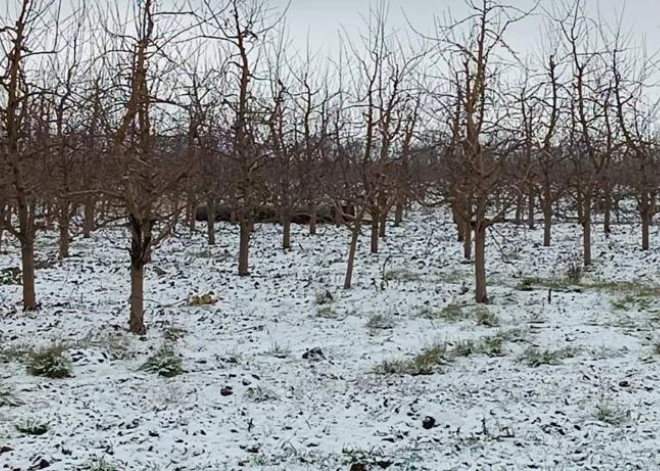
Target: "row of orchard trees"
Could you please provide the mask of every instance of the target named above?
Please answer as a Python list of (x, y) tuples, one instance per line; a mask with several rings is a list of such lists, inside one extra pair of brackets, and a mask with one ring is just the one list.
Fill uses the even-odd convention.
[[(488, 227), (527, 214), (531, 226), (539, 209), (545, 226), (544, 245), (550, 245), (554, 208), (559, 200), (575, 200), (583, 229), (585, 265), (591, 263), (591, 226), (595, 206), (605, 211), (605, 231), (609, 230), (611, 210), (623, 195), (637, 198), (642, 228), (642, 245), (647, 248), (657, 188), (657, 140), (651, 64), (621, 31), (589, 18), (584, 0), (544, 13), (550, 33), (547, 48), (532, 57), (523, 57), (506, 42), (511, 25), (530, 20), (530, 14), (492, 0), (469, 1), (470, 16), (438, 27), (435, 36), (408, 43), (388, 29), (385, 3), (370, 11), (362, 45), (345, 40), (336, 59), (292, 52), (286, 31), (286, 12), (269, 9), (265, 0), (202, 0), (194, 5), (142, 0), (134, 4), (76, 1), (14, 0), (0, 26), (3, 53), (0, 78), (0, 230), (13, 235), (21, 244), (24, 309), (36, 309), (34, 241), (43, 216), (60, 232), (59, 256), (68, 257), (70, 238), (119, 219), (130, 229), (131, 331), (144, 332), (143, 281), (152, 250), (172, 231), (183, 214), (194, 225), (196, 205), (205, 204), (210, 222), (221, 204), (233, 208), (239, 228), (238, 274), (249, 275), (249, 247), (255, 212), (266, 203), (275, 208), (282, 225), (282, 248), (290, 249), (293, 208), (306, 207), (311, 215), (310, 232), (315, 233), (314, 214), (320, 204), (353, 206), (345, 287), (349, 289), (361, 226), (370, 225), (370, 251), (377, 252), (391, 210), (400, 224), (404, 206), (410, 202), (451, 207), (466, 257), (475, 259), (476, 301), (488, 302), (485, 265)], [(207, 224), (209, 244), (215, 241), (214, 224)]]

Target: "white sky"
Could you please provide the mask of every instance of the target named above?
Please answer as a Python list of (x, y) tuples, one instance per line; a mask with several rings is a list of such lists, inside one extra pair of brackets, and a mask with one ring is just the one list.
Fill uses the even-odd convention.
[[(370, 4), (376, 6), (377, 2), (366, 0), (291, 0), (287, 21), (293, 46), (300, 50), (304, 50), (308, 38), (312, 49), (336, 53), (338, 33), (343, 27), (354, 39), (358, 37), (357, 30), (366, 30), (364, 18), (369, 13)], [(646, 41), (650, 50), (660, 49), (660, 0), (587, 0), (588, 11), (595, 17), (601, 15), (608, 24), (615, 25), (618, 17), (623, 11), (624, 23), (624, 31), (633, 33), (636, 42)], [(434, 17), (441, 19), (448, 12), (455, 18), (463, 18), (468, 12), (464, 0), (389, 0), (390, 9), (389, 24), (392, 28), (411, 32), (408, 22), (421, 32), (432, 34), (434, 27)], [(522, 52), (536, 49), (543, 36), (543, 22), (540, 16), (542, 12), (538, 8), (536, 17), (526, 19), (511, 29), (507, 37), (510, 44), (515, 50)], [(509, 0), (509, 5), (522, 9), (528, 9), (534, 4), (533, 0)], [(541, 7), (550, 8), (561, 5), (563, 0), (541, 0)], [(287, 0), (271, 0), (272, 6), (283, 6), (287, 4)]]

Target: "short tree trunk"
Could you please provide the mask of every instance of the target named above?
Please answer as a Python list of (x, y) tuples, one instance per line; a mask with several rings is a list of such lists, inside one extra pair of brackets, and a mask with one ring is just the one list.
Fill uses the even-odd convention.
[(485, 253), (486, 233), (486, 223), (482, 220), (478, 219), (476, 224), (475, 233), (475, 277), (476, 281), (475, 290), (475, 299), (477, 303), (488, 303), (489, 300), (487, 292), (486, 273), (485, 263), (486, 261)]
[(465, 224), (462, 218), (459, 207), (457, 203), (452, 203), (450, 207), (452, 212), (452, 218), (457, 230), (457, 242), (464, 242), (465, 238)]
[(309, 221), (309, 231), (310, 235), (316, 235), (317, 233), (317, 209), (316, 204), (312, 202), (309, 205), (310, 220)]
[(592, 209), (592, 199), (590, 194), (585, 194), (583, 200), (583, 249), (584, 265), (589, 267), (592, 263), (591, 242)]
[(51, 203), (47, 203), (44, 205), (45, 217), (45, 226), (46, 230), (51, 231), (52, 229), (53, 231), (55, 218), (54, 213), (53, 206)]
[(213, 198), (207, 198), (207, 237), (209, 245), (216, 245), (215, 220), (215, 202)]
[(379, 249), (379, 232), (380, 212), (378, 208), (374, 207), (371, 211), (371, 224), (370, 253), (374, 254), (378, 253)]
[(292, 215), (288, 214), (284, 216), (282, 223), (283, 229), (282, 246), (283, 250), (289, 250), (291, 247), (291, 216)]
[(650, 228), (652, 220), (652, 208), (651, 199), (649, 196), (648, 192), (644, 191), (641, 196), (640, 207), (640, 215), (642, 223), (642, 250), (646, 251), (650, 249)]
[(536, 201), (535, 197), (534, 188), (530, 188), (528, 195), (528, 229), (535, 229), (535, 213)]
[(239, 255), (238, 272), (239, 276), (249, 276), (249, 245), (251, 233), (251, 230), (253, 226), (249, 218), (241, 217), (239, 223), (240, 238), (239, 241)]
[(472, 256), (472, 229), (471, 225), (468, 221), (467, 223), (463, 223), (463, 255), (465, 260), (471, 260)]
[(58, 221), (59, 229), (59, 243), (58, 258), (61, 260), (69, 257), (70, 253), (69, 226), (70, 228), (70, 215), (69, 204), (67, 202), (60, 208)]
[(84, 206), (83, 225), (83, 238), (90, 238), (92, 233), (95, 229), (95, 215), (96, 201), (94, 197), (90, 196), (85, 202)]
[(548, 248), (551, 244), (552, 221), (553, 211), (552, 203), (550, 195), (546, 194), (543, 203), (544, 229), (544, 234), (543, 245)]
[(144, 322), (144, 264), (140, 262), (131, 264), (131, 283), (130, 306), (130, 311), (129, 328), (131, 332), (140, 335), (144, 335), (146, 332), (146, 328)]
[(524, 195), (522, 191), (520, 191), (517, 196), (516, 202), (515, 221), (516, 224), (521, 224), (523, 220), (524, 208)]
[(608, 237), (611, 233), (611, 198), (609, 190), (605, 189), (603, 197), (604, 211), (604, 221), (603, 228), (604, 232)]
[(379, 237), (382, 238), (386, 238), (387, 234), (387, 218), (389, 211), (390, 207), (381, 211), (379, 223)]
[(395, 227), (399, 227), (401, 224), (403, 220), (404, 206), (402, 199), (403, 198), (398, 197), (395, 205), (394, 224)]
[(186, 221), (190, 231), (194, 231), (196, 226), (196, 216), (197, 206), (194, 195), (191, 191), (187, 196), (186, 215)]
[(32, 311), (38, 309), (38, 306), (36, 298), (35, 279), (35, 254), (33, 237), (29, 235), (22, 237), (20, 242), (21, 248), (22, 280), (23, 304), (23, 309), (26, 311)]
[(344, 282), (344, 289), (350, 289), (352, 285), (352, 279), (354, 267), (361, 224), (361, 216), (352, 223), (354, 224), (351, 233), (351, 237), (349, 247), (349, 251), (346, 270)]
[(581, 190), (577, 192), (576, 200), (577, 212), (578, 224), (583, 225), (585, 217), (584, 212), (584, 203), (582, 194)]

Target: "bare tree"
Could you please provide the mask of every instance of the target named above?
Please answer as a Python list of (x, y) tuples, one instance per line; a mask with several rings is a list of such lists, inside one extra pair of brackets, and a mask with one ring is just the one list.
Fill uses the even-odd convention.
[[(163, 161), (164, 141), (158, 139), (155, 119), (156, 104), (170, 101), (159, 97), (157, 83), (173, 71), (169, 62), (164, 62), (166, 70), (150, 70), (148, 64), (157, 64), (158, 53), (164, 54), (168, 36), (161, 37), (161, 42), (157, 42), (156, 29), (157, 12), (154, 0), (146, 0), (136, 8), (136, 34), (128, 48), (119, 51), (125, 53), (117, 58), (130, 60), (129, 83), (126, 100), (117, 127), (112, 132), (112, 157), (116, 166), (122, 173), (119, 190), (114, 195), (121, 203), (127, 213), (131, 235), (130, 253), (131, 265), (130, 331), (143, 335), (146, 330), (144, 322), (144, 287), (145, 265), (150, 261), (153, 248), (168, 235), (177, 221), (178, 208), (166, 208), (164, 196), (179, 183), (185, 175), (186, 162), (181, 160), (172, 168)], [(161, 112), (160, 118), (165, 119)]]
[[(477, 3), (467, 2), (474, 14), (466, 20), (442, 29), (443, 35), (439, 41), (442, 47), (448, 47), (450, 65), (455, 67), (453, 71), (453, 102), (454, 116), (450, 124), (452, 139), (458, 145), (450, 147), (457, 166), (457, 178), (453, 192), (454, 204), (458, 203), (456, 214), (462, 220), (465, 237), (469, 231), (474, 231), (475, 255), (476, 302), (489, 303), (486, 279), (486, 231), (492, 224), (504, 220), (509, 206), (505, 201), (494, 214), (492, 210), (494, 195), (517, 194), (519, 184), (514, 184), (507, 172), (509, 160), (516, 155), (520, 138), (515, 127), (508, 124), (516, 119), (510, 112), (512, 105), (504, 90), (498, 90), (498, 65), (503, 65), (501, 53), (512, 53), (504, 39), (507, 28), (530, 14), (491, 0), (482, 0)], [(470, 26), (470, 36), (464, 41), (455, 40), (456, 26), (467, 22)]]
[(35, 286), (35, 245), (36, 229), (35, 220), (38, 198), (38, 167), (36, 159), (43, 151), (43, 146), (31, 139), (31, 129), (39, 96), (43, 96), (28, 69), (29, 62), (54, 53), (54, 48), (43, 48), (42, 44), (49, 43), (44, 38), (52, 38), (56, 45), (57, 34), (49, 36), (47, 32), (56, 24), (52, 12), (58, 8), (58, 3), (27, 0), (22, 0), (17, 6), (16, 18), (3, 18), (0, 27), (0, 44), (3, 49), (1, 61), (0, 87), (3, 92), (0, 117), (2, 131), (1, 163), (7, 177), (4, 185), (16, 207), (17, 225), (11, 217), (11, 213), (3, 211), (2, 227), (19, 240), (21, 246), (23, 303), (24, 310), (34, 310), (38, 308)]

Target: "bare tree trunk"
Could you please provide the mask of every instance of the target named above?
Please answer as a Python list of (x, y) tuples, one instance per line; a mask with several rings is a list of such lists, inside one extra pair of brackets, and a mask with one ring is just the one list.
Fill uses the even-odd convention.
[(611, 196), (609, 188), (605, 187), (603, 193), (604, 217), (604, 221), (603, 230), (608, 238), (611, 233)]
[(640, 213), (642, 224), (642, 250), (649, 250), (650, 246), (650, 228), (652, 217), (652, 207), (650, 199), (648, 192), (644, 190), (641, 195), (640, 208)]
[(215, 201), (213, 197), (209, 197), (207, 200), (207, 229), (208, 245), (216, 245), (215, 220), (216, 215), (215, 212)]
[(350, 289), (352, 285), (352, 277), (354, 268), (354, 264), (356, 255), (359, 236), (361, 225), (361, 221), (362, 217), (361, 216), (354, 221), (354, 225), (351, 232), (351, 237), (349, 247), (349, 251), (345, 276), (344, 285), (344, 289)]
[(129, 327), (130, 331), (139, 335), (143, 335), (147, 332), (144, 323), (144, 264), (140, 261), (136, 263), (131, 262), (131, 283), (130, 306), (130, 314)]
[(536, 205), (534, 188), (533, 187), (529, 189), (528, 196), (528, 229), (535, 229), (535, 209)]
[(464, 258), (469, 261), (472, 257), (472, 234), (473, 230), (472, 221), (473, 214), (472, 213), (472, 201), (466, 197), (463, 202), (462, 207), (463, 212), (461, 220), (463, 224), (463, 237), (464, 235), (463, 246)]
[(130, 274), (131, 280), (130, 309), (129, 328), (131, 332), (140, 335), (146, 334), (146, 328), (144, 322), (144, 279), (145, 265), (150, 261), (151, 255), (151, 249), (153, 221), (141, 219), (130, 213), (129, 217), (131, 228), (131, 246), (130, 250), (131, 264), (131, 270)]
[(69, 257), (70, 253), (69, 228), (70, 226), (70, 206), (68, 202), (63, 202), (61, 208), (60, 206), (58, 214), (59, 236), (59, 245), (58, 258), (61, 260)]
[(583, 249), (584, 265), (589, 267), (592, 263), (591, 244), (592, 207), (592, 197), (590, 191), (584, 194), (583, 203)]
[(486, 224), (480, 216), (476, 221), (475, 230), (475, 268), (476, 286), (475, 291), (476, 296), (475, 299), (477, 303), (488, 303), (489, 301), (487, 291), (486, 275), (485, 260)]
[(45, 226), (46, 230), (50, 231), (53, 230), (54, 226), (54, 214), (53, 205), (50, 203), (46, 203), (45, 205), (44, 203), (45, 219)]
[(543, 245), (548, 248), (551, 244), (552, 219), (553, 213), (553, 207), (551, 193), (549, 187), (544, 188), (544, 197), (542, 203), (543, 207), (544, 225), (544, 238)]
[(380, 209), (374, 205), (371, 209), (371, 237), (370, 252), (373, 254), (378, 253), (379, 249), (379, 233), (380, 213)]
[(381, 206), (380, 213), (380, 221), (378, 221), (378, 236), (383, 239), (387, 236), (387, 217), (392, 209), (392, 205), (385, 200)]
[(464, 223), (463, 228), (463, 252), (465, 260), (470, 260), (472, 257), (472, 228), (470, 223)]
[(2, 254), (2, 250), (4, 231), (4, 221), (9, 217), (9, 213), (10, 211), (9, 206), (3, 203), (1, 204), (0, 205), (0, 254)]
[(187, 197), (186, 218), (188, 226), (191, 232), (195, 230), (196, 222), (196, 215), (197, 207), (194, 196), (192, 192), (190, 192)]
[(84, 204), (83, 227), (83, 238), (90, 238), (92, 233), (95, 228), (95, 214), (96, 200), (94, 196), (89, 196)]
[(524, 195), (522, 191), (519, 191), (516, 201), (515, 222), (517, 224), (522, 224), (524, 209)]
[(35, 257), (34, 242), (30, 234), (26, 237), (21, 237), (20, 243), (21, 247), (22, 277), (23, 305), (23, 309), (26, 311), (32, 311), (38, 309), (38, 305), (36, 300), (35, 277)]
[(35, 248), (34, 243), (35, 239), (34, 230), (34, 217), (35, 209), (34, 205), (27, 203), (23, 198), (19, 198), (17, 213), (19, 221), (19, 240), (21, 248), (22, 278), (23, 302), (23, 307), (25, 311), (30, 311), (38, 309), (36, 297), (35, 278)]
[(249, 245), (251, 233), (251, 229), (253, 225), (250, 217), (241, 216), (239, 223), (240, 232), (239, 247), (239, 257), (238, 272), (239, 276), (249, 276)]
[(315, 203), (311, 202), (309, 205), (310, 220), (309, 221), (309, 231), (310, 235), (316, 235), (317, 233), (317, 208)]
[(457, 230), (457, 242), (464, 242), (465, 238), (465, 224), (462, 219), (462, 215), (460, 213), (460, 209), (457, 203), (455, 202), (450, 205), (452, 213), (452, 217), (453, 221), (456, 226)]
[(585, 217), (584, 212), (584, 203), (582, 193), (581, 191), (578, 191), (576, 196), (577, 216), (578, 220), (578, 224), (583, 225), (584, 225), (584, 221)]
[(282, 246), (283, 250), (289, 250), (291, 247), (291, 214), (290, 210), (286, 210), (286, 214), (284, 215), (282, 223), (283, 225), (283, 231)]
[(401, 224), (403, 220), (404, 205), (401, 197), (398, 197), (396, 203), (395, 207), (394, 222), (394, 226), (398, 228)]

